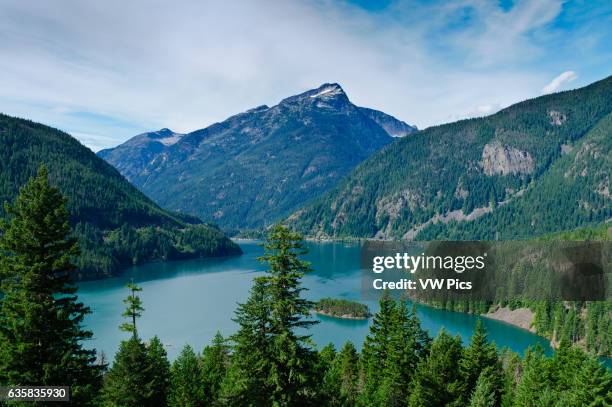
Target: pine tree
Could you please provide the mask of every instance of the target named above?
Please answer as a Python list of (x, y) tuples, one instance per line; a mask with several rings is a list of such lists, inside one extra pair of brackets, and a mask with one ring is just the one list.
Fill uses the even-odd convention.
[(168, 360), (166, 351), (163, 345), (157, 336), (154, 336), (147, 347), (147, 352), (152, 376), (151, 385), (153, 393), (151, 399), (150, 407), (162, 407), (167, 405), (167, 400), (170, 387), (171, 374), (170, 369), (170, 364)]
[(137, 331), (136, 322), (137, 318), (141, 317), (144, 310), (141, 299), (137, 294), (139, 292), (143, 289), (131, 282), (127, 284), (127, 288), (132, 292), (128, 297), (124, 299), (124, 303), (128, 306), (122, 315), (124, 317), (128, 318), (130, 322), (123, 323), (120, 327), (121, 330), (132, 333), (133, 336), (137, 336)]
[(221, 387), (221, 400), (224, 404), (235, 406), (266, 405), (271, 403), (272, 389), (268, 376), (271, 366), (272, 351), (270, 342), (271, 328), (270, 316), (271, 312), (270, 296), (267, 287), (267, 281), (261, 277), (254, 278), (254, 284), (250, 291), (250, 295), (246, 303), (239, 305), (234, 320), (239, 326), (238, 331), (231, 337), (233, 352), (229, 369)]
[[(496, 372), (501, 372), (501, 367), (494, 344), (489, 344), (487, 338), (486, 331), (480, 319), (478, 319), (469, 346), (465, 348), (460, 363), (460, 370), (463, 377), (465, 385), (464, 394), (468, 396), (474, 391), (479, 375), (487, 368), (491, 368)], [(502, 380), (500, 375), (499, 380), (495, 379), (495, 384), (499, 384), (500, 387), (496, 387), (496, 402), (501, 399), (502, 387), (501, 389)]]
[(533, 406), (544, 405), (546, 401), (554, 396), (553, 387), (554, 384), (551, 377), (550, 366), (551, 362), (544, 357), (542, 349), (539, 347), (527, 350), (523, 365), (523, 370), (515, 392), (514, 403), (514, 407)]
[(339, 363), (337, 363), (337, 353), (333, 344), (329, 343), (319, 351), (317, 367), (315, 369), (317, 375), (322, 378), (321, 388), (319, 396), (322, 401), (328, 406), (342, 406), (341, 385), (341, 372)]
[(35, 177), (22, 187), (13, 205), (5, 204), (5, 211), (11, 221), (0, 223), (0, 277), (2, 297), (0, 301), (0, 385), (69, 385), (71, 389), (71, 398), (74, 405), (89, 405), (101, 383), (102, 366), (95, 364), (95, 350), (86, 350), (81, 343), (91, 338), (92, 333), (83, 328), (84, 317), (91, 311), (78, 301), (76, 294), (77, 288), (71, 283), (69, 274), (76, 270), (71, 260), (78, 252), (75, 239), (70, 238), (69, 217), (66, 207), (66, 200), (57, 189), (49, 185), (47, 170), (43, 165)]
[(362, 354), (362, 367), (364, 374), (363, 390), (359, 398), (361, 403), (365, 405), (379, 405), (384, 404), (383, 400), (378, 399), (378, 392), (383, 378), (380, 374), (384, 371), (387, 360), (387, 353), (389, 349), (389, 342), (393, 329), (397, 311), (395, 301), (390, 297), (389, 293), (385, 291), (379, 302), (380, 309), (374, 316), (369, 333), (364, 342)]
[(491, 368), (486, 368), (480, 375), (476, 383), (475, 389), (470, 399), (469, 407), (496, 407), (498, 404), (496, 398), (496, 389), (493, 381), (496, 379), (493, 376)]
[(457, 406), (464, 405), (462, 398), (464, 386), (463, 378), (459, 370), (459, 364), (462, 353), (461, 337), (452, 337), (446, 331), (442, 330), (432, 343), (428, 356), (419, 363), (410, 386), (411, 392), (408, 401), (408, 406), (417, 407)]
[(169, 396), (169, 406), (174, 407), (195, 407), (206, 406), (204, 398), (204, 393), (203, 386), (200, 380), (202, 376), (198, 357), (190, 346), (186, 345), (182, 350), (178, 357), (172, 365), (172, 373), (171, 388)]
[(300, 333), (317, 322), (310, 319), (310, 313), (313, 303), (303, 298), (300, 293), (305, 290), (301, 285), (301, 279), (310, 269), (309, 264), (299, 258), (308, 252), (304, 247), (301, 235), (291, 231), (283, 225), (276, 225), (271, 231), (264, 246), (265, 254), (258, 259), (270, 266), (263, 278), (270, 293), (271, 317), (270, 323), (271, 359), (272, 364), (268, 377), (273, 388), (272, 402), (284, 405), (292, 405), (298, 402), (304, 404), (310, 399), (314, 399), (317, 390), (315, 385), (316, 379), (314, 373), (316, 354), (311, 347), (310, 335)]
[(354, 405), (357, 397), (357, 389), (359, 370), (359, 356), (353, 344), (349, 341), (347, 341), (341, 350), (336, 356), (336, 364), (340, 372), (340, 393), (343, 405), (350, 406)]
[(384, 369), (381, 373), (382, 381), (376, 397), (384, 406), (403, 406), (409, 395), (409, 384), (418, 363), (425, 355), (430, 345), (430, 340), (426, 332), (422, 330), (414, 307), (410, 311), (404, 301), (400, 301), (393, 318), (391, 331), (388, 339)]
[(207, 405), (217, 404), (221, 388), (221, 385), (226, 375), (229, 363), (229, 348), (224, 337), (217, 331), (210, 346), (205, 347), (202, 353), (201, 379), (205, 395), (204, 400)]
[(602, 407), (612, 405), (612, 374), (605, 368), (594, 358), (589, 358), (584, 361), (581, 369), (577, 372), (572, 393), (574, 394), (573, 399), (576, 405), (594, 407)]
[(145, 346), (137, 336), (131, 336), (128, 340), (122, 341), (111, 368), (105, 378), (102, 397), (104, 407), (139, 407), (152, 405), (156, 402), (155, 397), (156, 389), (154, 389), (152, 366)]
[[(113, 407), (132, 407), (153, 405), (160, 401), (155, 399), (159, 394), (159, 389), (154, 387), (160, 383), (160, 378), (154, 370), (153, 361), (145, 345), (138, 336), (136, 326), (136, 319), (142, 315), (143, 309), (141, 299), (136, 293), (141, 291), (141, 288), (130, 282), (127, 286), (131, 293), (124, 301), (128, 306), (122, 315), (130, 321), (121, 325), (118, 329), (131, 333), (131, 337), (127, 340), (121, 342), (119, 350), (116, 355), (112, 366), (105, 378), (102, 397), (104, 406)], [(156, 344), (153, 353), (161, 354)]]

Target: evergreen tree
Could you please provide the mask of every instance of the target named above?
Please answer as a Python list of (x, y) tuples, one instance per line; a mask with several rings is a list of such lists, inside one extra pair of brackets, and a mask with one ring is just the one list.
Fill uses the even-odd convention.
[(238, 331), (231, 337), (233, 350), (230, 367), (221, 387), (221, 400), (224, 404), (235, 406), (266, 405), (270, 404), (272, 393), (271, 385), (268, 379), (268, 373), (271, 368), (271, 346), (269, 338), (271, 334), (270, 307), (270, 297), (267, 287), (267, 282), (262, 277), (254, 278), (254, 283), (247, 302), (238, 306), (234, 320), (239, 326)]
[(459, 370), (459, 364), (462, 353), (461, 337), (452, 337), (443, 329), (431, 344), (431, 350), (426, 358), (419, 362), (411, 384), (411, 393), (408, 400), (408, 405), (414, 407), (460, 406), (466, 404), (461, 401), (464, 387), (463, 378)]
[(341, 374), (340, 365), (337, 361), (337, 355), (334, 344), (330, 343), (319, 351), (317, 366), (315, 370), (318, 375), (322, 378), (321, 388), (319, 396), (323, 403), (328, 406), (342, 406), (341, 385)]
[(540, 347), (533, 349), (529, 349), (526, 353), (523, 365), (523, 369), (520, 380), (515, 391), (514, 402), (514, 407), (535, 406), (546, 405), (549, 399), (553, 398), (553, 383), (550, 370), (550, 361), (545, 358)]
[(311, 349), (310, 335), (299, 333), (317, 322), (310, 319), (310, 313), (313, 303), (303, 298), (300, 293), (305, 290), (301, 285), (301, 279), (310, 269), (309, 264), (299, 258), (308, 252), (304, 247), (301, 235), (291, 231), (283, 225), (276, 225), (271, 231), (264, 246), (265, 254), (258, 259), (270, 266), (263, 278), (269, 291), (271, 311), (270, 325), (271, 367), (268, 378), (272, 384), (272, 404), (291, 405), (304, 402), (315, 397), (316, 391), (314, 369), (317, 354)]
[(154, 372), (154, 367), (163, 367), (165, 354), (161, 343), (154, 337), (153, 348), (150, 353), (137, 334), (136, 325), (136, 319), (142, 315), (143, 308), (141, 299), (136, 293), (143, 290), (132, 282), (126, 286), (130, 290), (130, 294), (123, 302), (128, 306), (121, 316), (128, 318), (129, 322), (121, 324), (119, 329), (132, 334), (127, 341), (122, 341), (112, 366), (105, 378), (102, 397), (104, 406), (113, 407), (123, 406), (128, 407), (134, 407), (147, 405), (158, 405), (164, 402), (156, 399), (160, 396), (161, 389), (154, 387), (164, 383), (163, 372)]
[(163, 345), (157, 336), (154, 336), (147, 347), (147, 352), (151, 369), (151, 377), (152, 375), (151, 385), (153, 393), (151, 399), (150, 407), (161, 407), (167, 405), (167, 400), (170, 387), (171, 376), (170, 367), (166, 352)]
[(357, 396), (358, 387), (357, 389), (359, 369), (359, 356), (353, 344), (349, 341), (347, 341), (341, 350), (336, 356), (336, 364), (340, 372), (340, 396), (344, 406), (354, 406)]
[(155, 399), (157, 389), (154, 388), (154, 382), (151, 362), (145, 346), (137, 336), (133, 335), (128, 340), (122, 341), (111, 368), (105, 378), (102, 397), (104, 407), (138, 407), (154, 405), (158, 402)]
[(207, 405), (204, 399), (204, 392), (201, 380), (201, 372), (200, 363), (196, 354), (190, 346), (186, 345), (182, 350), (178, 357), (172, 365), (172, 371), (171, 388), (169, 396), (169, 406), (174, 407), (198, 407)]
[(577, 406), (602, 407), (612, 405), (612, 374), (605, 368), (594, 358), (587, 358), (584, 362), (580, 370), (577, 372), (572, 393), (574, 393), (573, 400)]
[(496, 389), (493, 382), (495, 379), (492, 375), (491, 368), (486, 368), (480, 375), (477, 381), (475, 389), (470, 399), (469, 407), (496, 407), (498, 404), (496, 398)]
[(383, 406), (403, 406), (409, 395), (409, 384), (418, 363), (425, 355), (430, 345), (430, 340), (426, 332), (422, 330), (414, 307), (410, 311), (404, 301), (400, 301), (393, 318), (391, 331), (388, 339), (384, 369), (381, 373), (382, 381), (376, 397)]
[(68, 385), (71, 389), (71, 398), (74, 405), (89, 405), (101, 383), (101, 373), (104, 366), (96, 365), (95, 350), (87, 350), (83, 348), (82, 342), (91, 338), (92, 333), (83, 328), (83, 319), (91, 311), (77, 300), (76, 288), (70, 281), (68, 274), (76, 269), (70, 259), (78, 254), (75, 240), (70, 238), (69, 217), (66, 207), (66, 200), (57, 189), (49, 185), (46, 167), (42, 166), (35, 177), (22, 187), (13, 205), (4, 204), (10, 221), (0, 223), (0, 280), (1, 284), (0, 315), (0, 385)]
[[(474, 390), (479, 376), (485, 369), (490, 368), (494, 371), (501, 373), (501, 367), (494, 344), (489, 344), (487, 338), (486, 331), (480, 319), (478, 319), (469, 346), (465, 348), (460, 363), (460, 370), (464, 380), (465, 386), (464, 393), (468, 398), (465, 399), (469, 401), (469, 396)], [(496, 403), (501, 399), (502, 385), (502, 379), (500, 375), (499, 377), (495, 379), (493, 384), (498, 385), (495, 389), (496, 393)]]
[(202, 353), (201, 379), (205, 395), (204, 400), (207, 405), (217, 404), (221, 388), (221, 385), (226, 375), (229, 363), (229, 348), (224, 337), (217, 331), (210, 346), (205, 347)]
[(141, 299), (137, 294), (139, 292), (143, 289), (131, 282), (127, 284), (127, 288), (131, 291), (130, 295), (124, 299), (124, 303), (128, 306), (122, 315), (124, 317), (128, 318), (130, 322), (123, 323), (120, 327), (121, 330), (132, 333), (133, 336), (137, 336), (137, 331), (136, 322), (137, 318), (141, 317), (144, 310)]
[(383, 378), (380, 374), (384, 371), (387, 360), (387, 353), (389, 349), (389, 341), (392, 334), (397, 311), (395, 302), (386, 290), (379, 301), (380, 310), (374, 315), (370, 331), (364, 342), (362, 354), (362, 367), (364, 374), (363, 392), (360, 395), (360, 402), (365, 405), (380, 405), (385, 403), (378, 398), (378, 392)]

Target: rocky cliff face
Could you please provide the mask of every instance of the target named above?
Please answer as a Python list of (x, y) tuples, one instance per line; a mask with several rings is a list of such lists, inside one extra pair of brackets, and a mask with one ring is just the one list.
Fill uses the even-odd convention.
[(515, 174), (529, 174), (533, 172), (534, 166), (533, 158), (529, 153), (500, 143), (496, 141), (492, 143), (486, 144), (483, 150), (482, 155), (481, 165), (485, 174), (489, 176), (498, 174), (502, 175)]
[(379, 122), (388, 123), (387, 128), (402, 129), (405, 133), (410, 126), (381, 112), (376, 112), (377, 121), (351, 102), (339, 84), (325, 84), (317, 88), (285, 99), (275, 106), (260, 106), (200, 130), (183, 135), (162, 131), (138, 136), (116, 148), (99, 152), (100, 156), (113, 165), (140, 189), (164, 207), (197, 215), (212, 220), (224, 228), (252, 228), (264, 226), (284, 217), (305, 203), (330, 189), (353, 168), (370, 155), (393, 140)]

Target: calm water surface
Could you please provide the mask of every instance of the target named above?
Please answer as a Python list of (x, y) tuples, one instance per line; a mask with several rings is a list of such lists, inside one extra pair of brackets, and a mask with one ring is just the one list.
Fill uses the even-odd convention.
[[(120, 277), (98, 281), (84, 282), (79, 285), (79, 298), (94, 311), (86, 320), (86, 326), (94, 332), (93, 347), (104, 352), (111, 359), (120, 343), (128, 335), (117, 329), (122, 321), (121, 314), (125, 307), (122, 301), (128, 293), (125, 284), (132, 279), (144, 289), (141, 295), (146, 310), (138, 323), (139, 333), (145, 340), (157, 334), (166, 346), (170, 357), (174, 358), (184, 344), (190, 344), (198, 351), (210, 342), (218, 329), (225, 337), (234, 332), (237, 326), (232, 320), (237, 303), (246, 301), (254, 277), (261, 274), (265, 267), (255, 259), (263, 252), (256, 242), (240, 241), (245, 255), (231, 258), (196, 260), (149, 264), (128, 269)], [(328, 296), (359, 300), (361, 293), (360, 256), (358, 243), (308, 243), (309, 253), (305, 258), (312, 263), (313, 272), (304, 278), (305, 295), (313, 300)], [(350, 339), (359, 349), (367, 333), (370, 320), (344, 320), (321, 316), (314, 316), (320, 323), (311, 328), (312, 338), (319, 347), (331, 342), (338, 348)], [(470, 338), (476, 320), (476, 316), (419, 306), (418, 314), (423, 326), (433, 336), (443, 328), (453, 334), (459, 334), (466, 342)], [(497, 321), (483, 319), (490, 338), (500, 346), (522, 353), (531, 345), (539, 344), (550, 353), (548, 341), (531, 333)], [(375, 301), (364, 301), (375, 312), (378, 307)]]

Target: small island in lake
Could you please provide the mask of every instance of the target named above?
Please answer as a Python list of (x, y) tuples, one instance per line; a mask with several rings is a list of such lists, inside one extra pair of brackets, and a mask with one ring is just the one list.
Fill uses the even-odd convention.
[(354, 319), (365, 319), (370, 318), (371, 314), (367, 305), (345, 299), (323, 298), (314, 304), (313, 310), (319, 314), (337, 318)]

